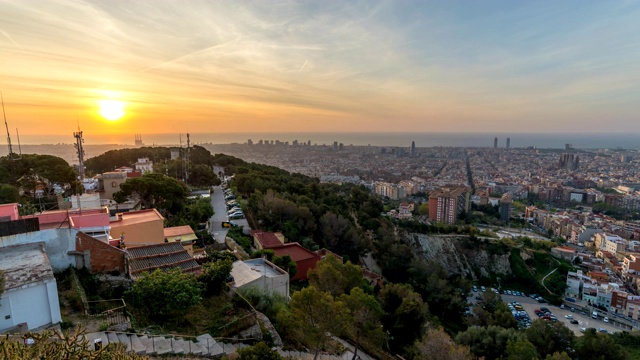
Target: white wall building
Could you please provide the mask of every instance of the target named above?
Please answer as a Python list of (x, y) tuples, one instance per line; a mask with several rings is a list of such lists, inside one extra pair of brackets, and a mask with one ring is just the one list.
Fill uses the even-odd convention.
[(5, 291), (0, 300), (0, 332), (13, 329), (20, 331), (22, 326), (29, 330), (61, 322), (61, 317), (56, 283), (51, 265), (42, 243), (32, 243), (2, 248), (0, 252), (0, 270), (4, 271), (5, 285)]
[(150, 158), (139, 158), (137, 162), (135, 163), (135, 167), (136, 171), (139, 171), (143, 173), (152, 172), (153, 172), (153, 162), (148, 159)]
[(268, 294), (278, 293), (289, 300), (289, 274), (272, 263), (264, 259), (253, 259), (245, 261), (237, 261), (233, 263), (231, 274), (234, 280), (233, 288), (238, 289), (243, 289), (251, 287), (259, 289)]

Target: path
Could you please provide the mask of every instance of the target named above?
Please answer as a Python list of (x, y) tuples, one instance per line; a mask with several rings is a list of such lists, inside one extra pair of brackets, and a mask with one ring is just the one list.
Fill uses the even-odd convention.
[(547, 277), (548, 277), (554, 273), (559, 268), (556, 268), (554, 269), (542, 278), (541, 283), (542, 286), (551, 294), (553, 294), (546, 286), (544, 283)]

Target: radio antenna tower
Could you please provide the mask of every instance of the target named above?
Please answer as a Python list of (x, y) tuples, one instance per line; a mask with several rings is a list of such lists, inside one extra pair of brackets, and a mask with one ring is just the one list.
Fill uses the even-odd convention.
[(85, 179), (85, 175), (84, 158), (85, 152), (83, 148), (84, 139), (83, 138), (83, 133), (78, 125), (78, 132), (74, 132), (73, 134), (76, 141), (74, 145), (77, 153), (79, 163), (78, 168), (79, 175), (79, 179), (81, 182)]
[(10, 160), (14, 160), (15, 154), (13, 153), (12, 146), (8, 126), (4, 104), (2, 93), (0, 91), (0, 99), (2, 103), (4, 120), (7, 133), (7, 137), (8, 149), (9, 153), (8, 154)]
[(185, 161), (185, 184), (188, 184), (189, 171), (190, 161), (190, 134), (188, 133), (186, 134), (187, 140), (186, 156)]

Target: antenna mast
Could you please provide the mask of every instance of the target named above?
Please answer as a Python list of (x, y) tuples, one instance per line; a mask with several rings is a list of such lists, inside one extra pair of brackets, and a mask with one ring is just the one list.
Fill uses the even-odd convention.
[(188, 184), (189, 171), (190, 163), (190, 134), (188, 133), (186, 134), (187, 140), (186, 156), (185, 169), (185, 184)]
[(83, 133), (78, 126), (78, 132), (74, 132), (73, 135), (76, 140), (76, 144), (74, 144), (78, 157), (79, 164), (78, 167), (79, 179), (81, 182), (85, 180), (85, 175), (84, 158), (85, 152), (83, 148), (84, 139), (83, 138)]
[(17, 140), (18, 140), (19, 150), (19, 157), (20, 159), (22, 155), (21, 151), (21, 147), (19, 135), (18, 128), (16, 128)]
[(14, 154), (12, 150), (12, 146), (7, 122), (5, 109), (4, 104), (2, 93), (0, 91), (0, 99), (2, 102), (4, 120), (7, 133), (7, 139), (9, 154), (8, 153), (9, 159), (13, 159), (14, 158)]

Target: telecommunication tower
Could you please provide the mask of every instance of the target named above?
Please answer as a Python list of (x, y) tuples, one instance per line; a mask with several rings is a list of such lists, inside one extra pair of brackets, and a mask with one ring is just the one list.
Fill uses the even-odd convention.
[(73, 134), (76, 141), (74, 145), (77, 153), (79, 164), (78, 166), (79, 180), (82, 181), (85, 179), (85, 175), (84, 158), (85, 152), (83, 148), (84, 139), (83, 138), (83, 133), (78, 127), (78, 132), (74, 132)]

